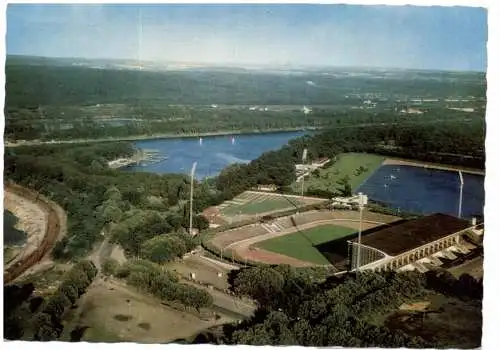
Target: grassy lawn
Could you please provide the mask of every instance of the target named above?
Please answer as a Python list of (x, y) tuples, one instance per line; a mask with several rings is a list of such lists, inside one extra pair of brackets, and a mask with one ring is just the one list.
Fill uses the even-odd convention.
[(295, 205), (302, 205), (301, 201), (291, 198), (286, 199), (281, 197), (271, 197), (262, 201), (254, 201), (239, 205), (234, 205), (232, 204), (225, 208), (221, 210), (222, 214), (228, 216), (241, 214), (246, 215), (250, 215), (263, 213), (273, 211), (282, 210), (286, 209), (291, 208)]
[(83, 326), (88, 327), (81, 338), (82, 341), (93, 342), (130, 342), (163, 343), (172, 341), (176, 339), (189, 337), (201, 331), (218, 323), (235, 321), (224, 315), (219, 321), (205, 321), (188, 312), (184, 312), (162, 305), (161, 301), (120, 283), (108, 282), (101, 281), (93, 284), (87, 292), (78, 301), (78, 308), (69, 311), (65, 318), (65, 328), (60, 340), (68, 341), (72, 330), (77, 326)]
[(329, 262), (314, 246), (325, 242), (341, 238), (352, 233), (354, 229), (333, 225), (323, 225), (311, 229), (267, 240), (257, 244), (258, 247), (274, 252), (289, 256), (297, 259), (318, 264), (329, 264)]
[[(370, 154), (352, 153), (346, 153), (337, 156), (337, 161), (330, 166), (323, 169), (319, 169), (319, 175), (317, 176), (312, 175), (306, 178), (304, 182), (304, 189), (307, 190), (309, 188), (313, 189), (332, 190), (338, 187), (337, 181), (348, 175), (353, 191), (354, 191), (379, 168), (385, 158), (382, 156)], [(301, 189), (301, 183), (293, 183), (293, 189), (298, 193)], [(357, 169), (362, 166), (367, 170), (359, 174), (356, 174)]]

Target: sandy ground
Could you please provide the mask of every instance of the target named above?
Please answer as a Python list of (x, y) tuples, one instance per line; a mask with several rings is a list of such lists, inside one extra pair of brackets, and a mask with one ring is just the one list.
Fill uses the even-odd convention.
[[(228, 289), (229, 285), (227, 282), (227, 277), (229, 270), (224, 268), (221, 266), (194, 255), (180, 261), (172, 262), (166, 265), (167, 269), (176, 272), (184, 278), (188, 279), (191, 277), (191, 273), (195, 273), (196, 280), (201, 282), (208, 283), (220, 289)], [(222, 273), (221, 277), (218, 276)]]
[[(123, 341), (147, 343), (162, 343), (171, 341), (181, 338), (189, 337), (209, 327), (233, 321), (231, 317), (223, 316), (218, 319), (203, 320), (189, 313), (176, 310), (164, 305), (158, 300), (152, 297), (144, 295), (121, 283), (111, 279), (107, 281), (99, 279), (94, 282), (89, 290), (82, 298), (79, 303), (80, 307), (72, 312), (72, 316), (67, 324), (68, 332), (77, 325), (84, 325), (89, 327), (81, 341)], [(126, 318), (125, 320), (116, 319), (116, 315)]]
[(23, 245), (21, 250), (17, 256), (6, 267), (13, 265), (21, 259), (34, 251), (39, 246), (42, 241), (46, 231), (48, 216), (48, 211), (43, 207), (32, 201), (31, 201), (8, 190), (8, 188), (4, 187), (4, 208), (12, 212), (19, 220), (16, 226), (16, 228), (27, 233), (27, 242)]
[(111, 251), (110, 257), (115, 260), (119, 263), (121, 264), (127, 261), (123, 248), (119, 245), (116, 244), (112, 246)]

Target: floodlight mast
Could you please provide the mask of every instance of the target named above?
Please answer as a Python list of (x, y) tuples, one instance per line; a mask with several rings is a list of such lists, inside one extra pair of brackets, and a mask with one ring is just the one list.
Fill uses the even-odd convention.
[(463, 191), (464, 182), (463, 178), (462, 171), (459, 170), (458, 173), (459, 173), (460, 183), (460, 195), (459, 200), (458, 217), (461, 218), (462, 216), (462, 209)]
[[(306, 171), (304, 170), (305, 168), (305, 164), (307, 160), (307, 149), (306, 147), (303, 151), (302, 159), (303, 171)], [(304, 197), (304, 186), (305, 176), (305, 172), (302, 175), (301, 196)]]
[(358, 272), (360, 271), (361, 255), (361, 239), (362, 227), (363, 213), (364, 205), (367, 204), (368, 199), (367, 196), (362, 193), (358, 193), (359, 209), (359, 220), (358, 241), (358, 245), (356, 257), (357, 260), (356, 265), (356, 271)]
[(192, 166), (191, 173), (191, 177), (190, 196), (190, 217), (189, 232), (192, 236), (193, 232), (193, 197), (194, 183), (194, 179), (197, 162), (194, 162)]

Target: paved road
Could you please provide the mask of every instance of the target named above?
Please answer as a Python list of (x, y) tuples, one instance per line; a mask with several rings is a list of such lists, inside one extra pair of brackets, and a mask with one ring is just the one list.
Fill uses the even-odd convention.
[(184, 280), (183, 283), (191, 285), (197, 288), (203, 289), (207, 291), (213, 298), (213, 305), (217, 308), (222, 310), (226, 310), (233, 314), (237, 314), (244, 317), (248, 317), (252, 316), (256, 308), (256, 305), (252, 303), (224, 293), (219, 291), (215, 290)]
[(94, 264), (98, 269), (100, 271), (102, 265), (106, 259), (110, 256), (112, 248), (110, 244), (109, 243), (109, 238), (105, 238), (94, 250), (89, 256), (89, 258)]
[(202, 259), (206, 262), (210, 264), (214, 264), (219, 266), (225, 269), (233, 270), (237, 270), (241, 268), (240, 267), (236, 265), (234, 265), (220, 261), (204, 256), (200, 255), (197, 256)]

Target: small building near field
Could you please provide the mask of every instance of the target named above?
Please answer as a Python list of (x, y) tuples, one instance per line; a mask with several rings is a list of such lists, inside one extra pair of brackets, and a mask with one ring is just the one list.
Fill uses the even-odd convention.
[(260, 191), (273, 192), (277, 191), (278, 187), (276, 185), (272, 184), (268, 185), (258, 185), (257, 189)]

